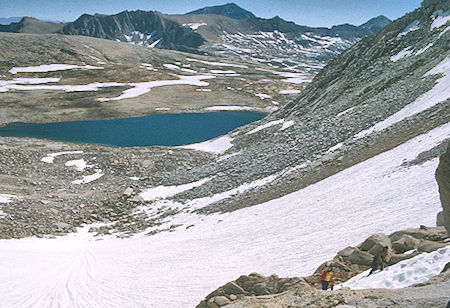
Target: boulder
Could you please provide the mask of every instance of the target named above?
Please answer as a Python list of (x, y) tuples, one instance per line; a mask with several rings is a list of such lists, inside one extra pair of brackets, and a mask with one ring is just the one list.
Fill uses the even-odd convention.
[(373, 260), (373, 255), (365, 251), (362, 251), (358, 249), (358, 250), (353, 251), (351, 255), (349, 257), (349, 261), (353, 264), (363, 265), (370, 266)]
[(257, 296), (264, 295), (266, 295), (271, 294), (271, 293), (266, 283), (257, 283), (252, 287), (251, 292)]
[(207, 303), (207, 307), (210, 308), (219, 308), (219, 305), (215, 303), (215, 298), (210, 298)]
[(341, 256), (345, 258), (350, 256), (357, 248), (350, 246), (347, 247), (338, 252), (337, 255)]
[(392, 248), (396, 253), (400, 253), (400, 254), (418, 247), (420, 240), (416, 239), (410, 235), (404, 234), (397, 241), (393, 242), (392, 243)]
[(443, 215), (444, 225), (446, 229), (448, 234), (450, 234), (450, 142), (446, 151), (440, 158), (440, 162), (436, 171), (435, 176), (437, 182), (439, 187), (439, 191), (441, 203), (443, 210)]
[(218, 296), (214, 298), (214, 302), (220, 307), (224, 306), (231, 303), (231, 302), (227, 297), (223, 296)]
[(388, 262), (388, 265), (392, 265), (402, 261), (405, 260), (412, 258), (420, 254), (420, 252), (416, 251), (413, 252), (408, 254), (392, 254)]
[(380, 233), (376, 234), (373, 234), (368, 238), (360, 245), (359, 249), (363, 251), (378, 250), (385, 246), (389, 247), (390, 249), (391, 245), (391, 241), (387, 235)]
[(241, 287), (235, 282), (230, 282), (223, 286), (223, 290), (224, 290), (226, 294), (245, 294), (245, 290)]
[(444, 243), (435, 242), (427, 240), (421, 240), (418, 247), (418, 250), (422, 252), (432, 252), (444, 247), (448, 245)]
[(128, 187), (123, 193), (124, 196), (129, 197), (132, 195), (134, 190), (132, 189), (134, 188)]
[(404, 234), (411, 236), (417, 239), (425, 239), (436, 238), (444, 239), (447, 237), (447, 233), (444, 227), (429, 227), (421, 226), (421, 228), (412, 228), (395, 232), (388, 236), (392, 242), (399, 240)]

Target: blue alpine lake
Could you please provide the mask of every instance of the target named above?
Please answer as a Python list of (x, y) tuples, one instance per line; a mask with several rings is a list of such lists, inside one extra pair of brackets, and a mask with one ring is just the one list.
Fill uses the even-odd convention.
[(170, 114), (151, 114), (147, 116), (117, 119), (62, 122), (38, 124), (34, 123), (13, 123), (0, 128), (0, 136), (31, 137), (77, 143), (95, 144), (119, 147), (148, 146), (160, 145), (165, 146), (175, 146), (201, 142), (223, 135), (240, 126), (262, 119), (266, 114), (262, 113), (238, 111), (225, 111), (221, 112)]

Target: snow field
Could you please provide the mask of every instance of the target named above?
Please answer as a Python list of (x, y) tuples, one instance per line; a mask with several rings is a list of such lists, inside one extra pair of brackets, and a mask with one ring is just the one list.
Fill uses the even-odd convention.
[(337, 251), (349, 245), (356, 245), (375, 232), (389, 233), (403, 228), (416, 227), (420, 224), (434, 225), (436, 214), (441, 208), (434, 173), (438, 163), (437, 159), (407, 168), (402, 166), (402, 162), (413, 160), (420, 153), (432, 148), (447, 138), (450, 124), (445, 124), (402, 145), (289, 195), (230, 213), (205, 216), (183, 213), (170, 220), (167, 224), (184, 223), (183, 227), (149, 237), (142, 235), (126, 240), (103, 237), (101, 242), (84, 233), (88, 226), (78, 233), (55, 239), (0, 240), (0, 284), (1, 294), (0, 307), (179, 307), (194, 307), (207, 293), (245, 273), (258, 272), (264, 275), (297, 276), (309, 274), (324, 261), (333, 257)]

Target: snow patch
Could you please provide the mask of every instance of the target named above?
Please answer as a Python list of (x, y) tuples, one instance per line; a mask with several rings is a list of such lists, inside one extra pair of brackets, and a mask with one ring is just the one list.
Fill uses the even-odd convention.
[(18, 199), (20, 198), (14, 195), (8, 194), (0, 194), (0, 203), (8, 203), (13, 202), (13, 199)]
[(173, 85), (188, 85), (203, 86), (207, 86), (210, 84), (201, 80), (215, 78), (215, 76), (201, 75), (203, 76), (183, 76), (179, 75), (179, 80), (164, 80), (126, 84), (134, 87), (124, 91), (120, 96), (111, 98), (98, 98), (97, 101), (103, 102), (110, 101), (119, 100), (137, 97), (150, 92), (152, 88), (157, 87)]
[(104, 69), (104, 67), (100, 67), (88, 65), (79, 65), (59, 64), (51, 64), (47, 65), (32, 66), (26, 67), (14, 67), (9, 70), (10, 74), (14, 74), (26, 72), (47, 72), (64, 70), (79, 69)]
[(412, 53), (411, 47), (407, 47), (405, 48), (396, 54), (390, 57), (390, 59), (392, 62), (396, 62), (401, 59), (407, 57), (409, 57)]
[(180, 146), (177, 148), (191, 149), (200, 151), (209, 152), (215, 154), (222, 154), (224, 153), (234, 145), (230, 142), (234, 139), (226, 135), (214, 139), (199, 143), (192, 144), (188, 145)]
[(82, 151), (65, 151), (63, 152), (54, 153), (46, 154), (48, 155), (40, 160), (42, 161), (51, 164), (57, 156), (63, 155), (76, 154), (81, 154), (84, 152)]
[(160, 186), (152, 188), (147, 189), (143, 191), (139, 194), (143, 199), (145, 201), (149, 201), (166, 198), (174, 196), (180, 193), (202, 185), (211, 180), (213, 178), (206, 178), (196, 182), (175, 186)]
[(206, 26), (208, 24), (204, 22), (200, 22), (202, 23), (188, 23), (182, 24), (182, 26), (191, 28), (193, 30), (198, 30), (198, 28), (202, 26)]
[(235, 71), (231, 70), (211, 70), (209, 71), (213, 74), (238, 74)]
[(409, 25), (400, 33), (399, 33), (397, 37), (400, 37), (405, 36), (410, 32), (412, 32), (420, 29), (419, 25), (420, 23), (420, 21), (416, 20)]
[(85, 176), (84, 175), (82, 179), (78, 180), (72, 181), (72, 184), (84, 184), (89, 183), (98, 179), (102, 177), (104, 174), (101, 169), (95, 169), (95, 173), (90, 175)]
[(415, 52), (415, 55), (419, 55), (423, 53), (431, 47), (433, 46), (433, 43), (429, 43), (428, 45), (423, 48), (422, 48)]
[(272, 126), (280, 124), (284, 122), (284, 119), (279, 120), (271, 121), (265, 124), (261, 125), (246, 133), (248, 135), (253, 134), (259, 131), (267, 128)]
[(335, 151), (343, 146), (343, 143), (339, 143), (329, 149), (327, 152), (327, 153), (331, 153)]
[(450, 11), (443, 12), (442, 10), (437, 10), (439, 11), (435, 11), (432, 16), (433, 21), (431, 25), (430, 30), (431, 31), (436, 28), (439, 28), (443, 26), (448, 22), (450, 21)]
[(214, 62), (201, 60), (190, 58), (185, 59), (188, 61), (195, 62), (197, 62), (213, 66), (233, 67), (242, 68), (248, 68), (248, 66), (242, 65), (234, 64), (219, 62)]
[(255, 94), (255, 96), (259, 97), (261, 99), (269, 99), (273, 96), (271, 96), (267, 94), (266, 94), (258, 93), (260, 94)]
[(71, 166), (75, 167), (76, 170), (81, 172), (82, 171), (87, 168), (92, 168), (93, 166), (94, 165), (89, 165), (83, 160), (85, 159), (78, 159), (80, 160), (75, 160), (67, 161), (64, 165), (69, 167)]
[(295, 124), (295, 121), (291, 120), (287, 121), (285, 121), (280, 129), (280, 131), (282, 131), (286, 129)]
[(347, 113), (351, 112), (356, 107), (353, 107), (349, 108), (337, 114), (336, 117), (338, 117), (338, 118), (346, 114)]
[(301, 92), (300, 90), (281, 90), (280, 89), (279, 94), (297, 94)]
[(258, 109), (254, 107), (242, 106), (210, 106), (212, 107), (207, 107), (203, 109), (206, 111), (246, 111), (254, 110)]

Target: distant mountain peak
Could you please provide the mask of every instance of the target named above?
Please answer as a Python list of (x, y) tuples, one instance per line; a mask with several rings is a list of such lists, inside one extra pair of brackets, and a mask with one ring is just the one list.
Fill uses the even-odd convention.
[(252, 13), (240, 7), (234, 3), (228, 3), (223, 5), (207, 7), (186, 13), (186, 15), (211, 14), (221, 15), (224, 16), (235, 19), (240, 19), (255, 18), (256, 16)]
[(360, 28), (371, 31), (372, 32), (376, 32), (380, 29), (389, 24), (393, 21), (383, 15), (380, 15), (371, 19), (365, 23), (359, 26)]

